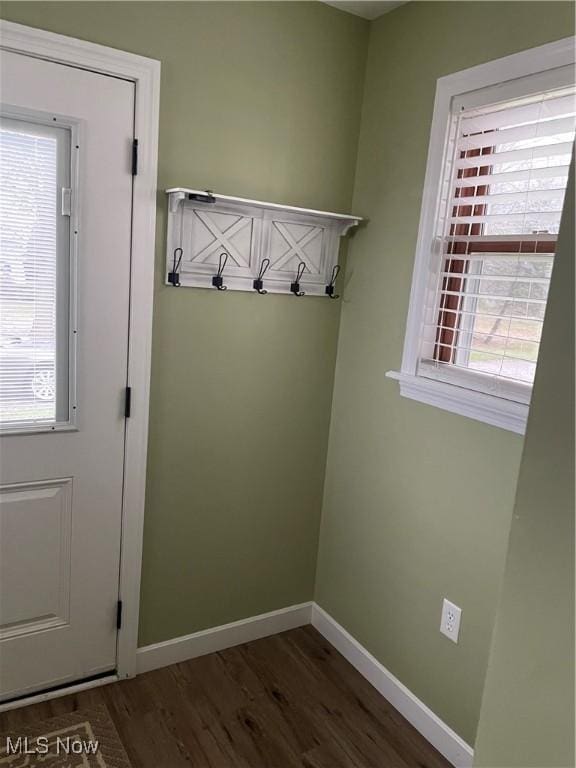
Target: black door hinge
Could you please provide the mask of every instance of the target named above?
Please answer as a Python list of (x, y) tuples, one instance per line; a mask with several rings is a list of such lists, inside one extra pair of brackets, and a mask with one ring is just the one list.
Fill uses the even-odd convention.
[(131, 387), (125, 387), (125, 418), (129, 418), (131, 414)]
[(122, 612), (123, 604), (121, 600), (118, 600), (117, 605), (116, 626), (118, 630), (121, 629), (122, 623)]
[(134, 138), (132, 145), (132, 174), (133, 176), (137, 175), (138, 171), (138, 139)]

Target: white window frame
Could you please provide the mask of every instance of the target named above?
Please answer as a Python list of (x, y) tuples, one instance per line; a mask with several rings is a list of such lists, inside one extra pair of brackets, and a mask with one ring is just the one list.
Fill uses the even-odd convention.
[[(49, 699), (135, 675), (138, 632), (148, 433), (154, 275), (160, 83), (160, 62), (143, 56), (0, 19), (0, 48), (31, 56), (129, 80), (135, 84), (135, 135), (139, 141), (138, 173), (133, 181), (132, 233), (127, 385), (132, 387), (131, 416), (126, 421), (120, 564), (119, 597), (123, 604), (122, 626), (118, 633), (116, 674), (28, 697), (27, 703)], [(22, 700), (0, 705), (0, 712), (22, 705)]]
[(420, 220), (401, 369), (387, 372), (388, 377), (399, 381), (401, 395), (461, 415), (521, 434), (525, 433), (529, 405), (496, 395), (482, 393), (466, 387), (465, 378), (460, 384), (448, 383), (418, 375), (422, 323), (424, 318), (431, 265), (431, 250), (439, 208), (442, 203), (446, 163), (450, 153), (451, 138), (450, 133), (452, 104), (455, 99), (465, 99), (472, 92), (495, 86), (503, 100), (509, 97), (509, 92), (514, 89), (513, 81), (530, 76), (552, 74), (550, 70), (573, 65), (576, 61), (574, 36), (470, 68), (438, 79), (437, 83)]

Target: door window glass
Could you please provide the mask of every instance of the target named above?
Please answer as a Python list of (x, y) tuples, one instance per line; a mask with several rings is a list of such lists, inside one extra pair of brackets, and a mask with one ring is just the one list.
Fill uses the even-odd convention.
[(51, 429), (70, 420), (70, 367), (69, 363), (70, 301), (70, 129), (1, 116), (0, 121), (0, 428), (10, 431), (29, 428)]

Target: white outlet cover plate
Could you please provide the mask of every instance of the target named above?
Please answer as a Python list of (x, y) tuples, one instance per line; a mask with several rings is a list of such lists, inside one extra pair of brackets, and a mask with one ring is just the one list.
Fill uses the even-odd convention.
[(455, 643), (458, 643), (458, 638), (460, 626), (462, 610), (452, 602), (444, 598), (443, 602), (440, 631), (443, 634)]

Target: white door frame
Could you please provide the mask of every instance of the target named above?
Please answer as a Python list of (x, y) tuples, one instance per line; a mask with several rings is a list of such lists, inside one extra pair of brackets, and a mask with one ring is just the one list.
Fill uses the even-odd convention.
[(147, 448), (150, 378), (155, 239), (160, 71), (159, 61), (85, 41), (5, 21), (0, 20), (0, 49), (7, 50), (123, 78), (135, 83), (135, 136), (139, 140), (138, 172), (134, 179), (133, 193), (127, 385), (132, 387), (131, 414), (126, 421), (125, 454), (119, 596), (123, 606), (122, 623), (117, 642), (117, 678), (123, 678), (135, 676), (139, 612)]

